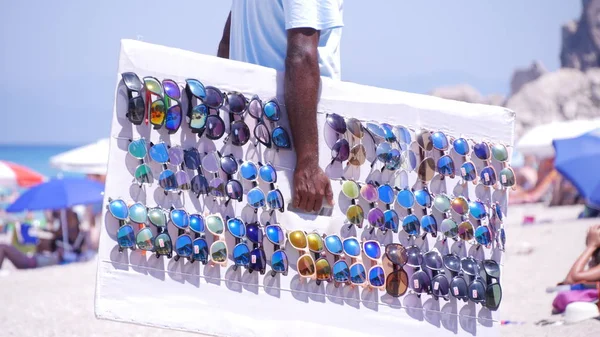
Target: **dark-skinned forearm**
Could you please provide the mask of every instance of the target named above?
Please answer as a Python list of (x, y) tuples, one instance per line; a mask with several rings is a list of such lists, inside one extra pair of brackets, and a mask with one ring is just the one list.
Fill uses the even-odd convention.
[(318, 165), (318, 132), (316, 120), (316, 116), (320, 81), (320, 72), (318, 62), (318, 55), (315, 51), (298, 48), (300, 50), (291, 50), (288, 47), (288, 53), (285, 66), (286, 67), (284, 84), (285, 86), (285, 102), (288, 115), (297, 158), (297, 164)]
[(220, 41), (218, 48), (217, 56), (222, 58), (226, 58), (229, 59), (230, 41), (230, 33), (231, 17), (231, 13), (230, 13), (226, 21), (223, 31), (222, 39)]

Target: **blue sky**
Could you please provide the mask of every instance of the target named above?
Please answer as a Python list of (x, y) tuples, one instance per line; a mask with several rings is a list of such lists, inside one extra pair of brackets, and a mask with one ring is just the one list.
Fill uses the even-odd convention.
[[(4, 122), (0, 124), (0, 143), (84, 144), (108, 136), (111, 116), (120, 39), (142, 37), (143, 41), (214, 55), (231, 2), (226, 0), (177, 0), (178, 8), (169, 8), (171, 2), (150, 0), (57, 1), (23, 0), (6, 2), (3, 6), (3, 18), (0, 22), (0, 44), (3, 50), (0, 54), (0, 97), (2, 101)], [(344, 7), (345, 26), (342, 41), (342, 80), (412, 92), (425, 93), (438, 86), (465, 83), (469, 83), (485, 94), (508, 92), (510, 75), (515, 67), (524, 67), (539, 58), (550, 71), (559, 68), (560, 26), (568, 20), (578, 18), (581, 11), (581, 0), (511, 0), (495, 1), (463, 0), (397, 1), (387, 0), (347, 1)]]

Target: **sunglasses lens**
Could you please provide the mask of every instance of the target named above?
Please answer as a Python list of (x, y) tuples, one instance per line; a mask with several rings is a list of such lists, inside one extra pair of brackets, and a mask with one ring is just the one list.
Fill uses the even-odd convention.
[(475, 302), (482, 302), (485, 300), (486, 292), (485, 286), (481, 280), (476, 279), (469, 285), (468, 289), (468, 293), (469, 299)]
[(147, 152), (146, 142), (145, 139), (140, 139), (138, 140), (132, 141), (128, 146), (128, 151), (133, 157), (138, 159), (142, 159), (146, 156)]
[(308, 243), (306, 235), (303, 231), (297, 230), (292, 232), (289, 235), (289, 240), (292, 245), (294, 248), (302, 250), (307, 248), (308, 247)]
[(248, 126), (245, 122), (241, 121), (234, 121), (231, 127), (232, 144), (236, 146), (243, 146), (249, 141), (250, 137), (250, 131)]
[(184, 229), (188, 228), (189, 226), (190, 221), (188, 213), (184, 210), (179, 209), (175, 209), (170, 212), (171, 221), (175, 226), (179, 228)]
[(448, 254), (443, 257), (443, 261), (444, 265), (449, 271), (456, 272), (456, 273), (460, 272), (461, 267), (460, 264), (460, 259), (457, 255), (453, 254)]
[(348, 238), (343, 241), (343, 245), (344, 251), (348, 256), (355, 257), (359, 256), (361, 253), (361, 246), (359, 242), (356, 238)]
[(364, 135), (364, 131), (361, 123), (358, 119), (354, 118), (348, 118), (346, 122), (347, 130), (355, 137), (359, 139), (362, 139)]
[(224, 223), (220, 216), (210, 215), (206, 218), (206, 225), (208, 229), (212, 234), (217, 235), (221, 235), (224, 231)]
[(471, 162), (465, 162), (461, 167), (461, 175), (463, 179), (467, 181), (471, 181), (475, 180), (477, 176), (476, 169), (473, 163)]
[(337, 114), (333, 113), (329, 114), (327, 114), (326, 121), (330, 128), (331, 127), (337, 134), (342, 134), (346, 133), (347, 129), (346, 120), (345, 122), (344, 118)]
[(386, 284), (385, 279), (385, 273), (382, 267), (380, 266), (373, 266), (369, 271), (369, 282), (371, 286), (376, 287), (381, 287), (385, 285)]
[(259, 170), (259, 175), (262, 180), (267, 183), (276, 183), (277, 181), (277, 173), (275, 169), (272, 165), (268, 164), (261, 166)]
[(466, 281), (461, 277), (457, 276), (458, 277), (454, 277), (450, 285), (451, 294), (456, 298), (459, 299), (463, 299), (467, 298), (468, 288)]
[(493, 157), (498, 161), (500, 162), (504, 162), (508, 160), (508, 152), (505, 146), (501, 144), (494, 144), (491, 149)]
[(437, 169), (439, 173), (445, 176), (450, 176), (454, 175), (455, 169), (454, 161), (453, 160), (450, 156), (446, 155), (445, 155), (441, 157), (440, 157), (437, 162)]
[(138, 76), (135, 73), (131, 72), (126, 72), (121, 74), (124, 83), (127, 88), (134, 91), (141, 91), (142, 89), (142, 83)]
[(210, 189), (207, 179), (203, 176), (201, 175), (197, 175), (195, 176), (194, 176), (191, 182), (191, 189), (194, 193), (199, 194), (208, 194)]
[(291, 148), (291, 143), (290, 138), (286, 130), (281, 127), (277, 127), (273, 130), (272, 135), (272, 140), (275, 145), (280, 148), (288, 149)]
[(367, 218), (369, 223), (372, 227), (379, 228), (383, 228), (384, 224), (384, 215), (382, 210), (378, 208), (372, 208), (368, 213)]
[(311, 256), (307, 255), (302, 255), (298, 260), (297, 265), (297, 269), (299, 274), (304, 277), (308, 277), (314, 275), (316, 267), (315, 268), (315, 263)]
[(270, 148), (271, 146), (271, 138), (270, 133), (268, 129), (265, 124), (261, 123), (257, 124), (254, 130), (254, 137), (260, 142), (264, 145)]
[(209, 139), (215, 140), (221, 138), (223, 135), (225, 130), (225, 126), (223, 120), (219, 117), (216, 115), (208, 115), (207, 118), (206, 122), (207, 126), (206, 134)]
[(419, 270), (412, 275), (410, 283), (411, 287), (415, 292), (420, 293), (427, 292), (430, 287), (430, 279), (428, 275), (423, 271)]
[(253, 98), (250, 102), (248, 107), (248, 111), (250, 115), (256, 119), (260, 119), (262, 114), (262, 105), (260, 100), (256, 98)]
[(163, 164), (168, 162), (169, 161), (169, 157), (168, 148), (166, 144), (161, 142), (162, 143), (155, 144), (150, 148), (149, 153), (150, 156), (153, 161)]
[(469, 145), (466, 139), (462, 138), (458, 138), (453, 141), (453, 147), (456, 153), (457, 153), (462, 156), (465, 156), (469, 154), (470, 150)]
[(316, 268), (317, 280), (330, 280), (331, 278), (331, 267), (327, 259), (323, 258), (321, 258), (316, 261)]
[(181, 108), (179, 105), (175, 105), (171, 107), (167, 110), (165, 126), (169, 131), (175, 132), (178, 130), (181, 124), (182, 120), (182, 115)]
[(229, 155), (220, 158), (220, 166), (223, 171), (224, 172), (228, 175), (233, 175), (237, 172), (238, 168), (238, 164), (234, 157)]
[(258, 171), (256, 166), (253, 162), (247, 161), (243, 163), (242, 164), (240, 168), (241, 176), (245, 179), (251, 181), (253, 181), (257, 179)]
[(394, 191), (392, 187), (388, 184), (386, 184), (378, 187), (378, 194), (379, 198), (382, 202), (386, 204), (390, 204), (393, 203), (394, 199)]
[(405, 265), (408, 260), (408, 257), (406, 249), (403, 245), (396, 243), (392, 243), (385, 246), (385, 252), (386, 256), (392, 263), (401, 267)]
[(404, 231), (409, 235), (411, 235), (416, 236), (420, 234), (420, 225), (419, 220), (414, 214), (410, 214), (404, 218), (402, 226)]
[(461, 259), (461, 270), (466, 274), (472, 276), (474, 276), (479, 273), (479, 267), (477, 261), (472, 257), (468, 257)]
[(140, 96), (133, 98), (129, 100), (127, 117), (131, 123), (136, 125), (140, 125), (143, 121), (145, 117), (145, 104), (143, 98)]
[(205, 263), (208, 261), (209, 250), (208, 247), (206, 240), (201, 238), (200, 238), (193, 240), (193, 258), (202, 262)]
[(382, 127), (379, 125), (375, 123), (367, 122), (366, 125), (367, 130), (374, 136), (377, 138), (381, 139), (385, 139), (386, 135), (386, 134)]
[(360, 194), (367, 202), (372, 203), (376, 202), (377, 201), (379, 197), (377, 192), (377, 188), (371, 184), (364, 184), (360, 189)]
[(209, 183), (209, 191), (211, 195), (218, 198), (227, 196), (226, 195), (226, 183), (223, 179), (219, 178), (213, 178)]
[(412, 171), (416, 168), (417, 164), (417, 159), (415, 153), (411, 151), (404, 151), (401, 156), (402, 160), (401, 160), (403, 168), (408, 171)]
[(192, 109), (189, 124), (190, 128), (194, 131), (198, 131), (203, 129), (206, 125), (207, 118), (209, 114), (208, 107), (203, 104), (196, 106)]
[(397, 170), (400, 166), (401, 165), (402, 157), (400, 151), (396, 149), (392, 149), (390, 152), (389, 158), (387, 162), (385, 164), (385, 168), (389, 170), (393, 171)]
[(359, 197), (359, 187), (357, 183), (353, 181), (348, 180), (343, 183), (342, 187), (342, 191), (345, 196), (350, 199), (355, 199)]
[(507, 187), (511, 187), (515, 185), (516, 184), (516, 180), (514, 171), (510, 168), (504, 168), (499, 172), (500, 180), (502, 186)]
[(443, 151), (447, 150), (449, 146), (448, 140), (445, 134), (441, 132), (437, 131), (439, 132), (434, 132), (431, 136), (432, 144), (434, 148), (438, 150)]
[(218, 172), (221, 165), (219, 155), (215, 152), (209, 152), (209, 153), (205, 155), (202, 159), (202, 167), (207, 171), (211, 173), (216, 173)]
[(457, 197), (452, 200), (451, 205), (452, 209), (458, 214), (461, 215), (465, 215), (468, 213), (469, 209), (469, 205), (467, 201), (464, 197)]
[(207, 99), (206, 98), (206, 90), (204, 86), (200, 81), (193, 79), (187, 79), (186, 82), (189, 88), (189, 89), (193, 95), (203, 100)]
[(315, 233), (311, 233), (307, 235), (307, 237), (308, 247), (310, 251), (318, 253), (322, 252), (324, 248), (324, 246), (322, 238), (319, 234)]
[(152, 103), (150, 110), (150, 121), (153, 125), (157, 125), (159, 126), (164, 124), (166, 115), (165, 112), (165, 106), (163, 101), (161, 100), (157, 100)]
[(436, 163), (434, 159), (430, 157), (429, 157), (425, 159), (419, 164), (418, 171), (418, 176), (421, 181), (430, 181), (433, 177), (435, 173)]
[(124, 201), (120, 199), (117, 199), (110, 202), (108, 207), (110, 212), (115, 219), (126, 221), (129, 216), (129, 209)]
[(158, 209), (154, 208), (156, 209), (151, 209), (148, 213), (148, 218), (150, 222), (154, 225), (158, 227), (165, 227), (167, 224), (167, 220), (166, 215), (162, 210)]
[(475, 236), (476, 241), (481, 245), (488, 246), (491, 242), (491, 234), (488, 227), (486, 226), (481, 226), (476, 229), (474, 234)]
[(390, 296), (397, 297), (404, 295), (408, 288), (408, 275), (403, 269), (399, 269), (389, 274), (386, 280), (386, 291)]
[(279, 250), (274, 252), (271, 258), (271, 266), (274, 272), (285, 273), (288, 269), (288, 258), (284, 250)]
[(258, 223), (254, 223), (250, 224), (246, 224), (246, 237), (252, 242), (257, 244), (261, 244), (263, 240), (263, 233), (264, 235), (262, 228)]
[(485, 207), (483, 203), (479, 201), (472, 201), (468, 203), (470, 213), (474, 218), (479, 220), (482, 219), (487, 216), (487, 213)]
[(358, 166), (363, 165), (366, 159), (366, 150), (362, 144), (358, 144), (351, 149), (349, 158), (349, 162), (351, 165)]
[(227, 247), (224, 241), (216, 241), (211, 245), (210, 250), (210, 255), (213, 261), (218, 263), (222, 263), (226, 261), (227, 259)]
[(256, 209), (260, 208), (265, 206), (265, 197), (264, 192), (260, 189), (256, 187), (250, 190), (247, 195), (247, 199), (250, 206)]
[(386, 141), (394, 143), (396, 142), (396, 136), (394, 135), (392, 126), (386, 123), (382, 123), (380, 126), (384, 132), (385, 137), (384, 138)]
[(389, 160), (390, 156), (391, 146), (388, 142), (384, 142), (379, 144), (378, 145), (376, 149), (376, 155), (378, 160), (384, 163), (385, 163)]
[(437, 222), (435, 218), (431, 215), (426, 215), (422, 217), (421, 222), (421, 228), (422, 228), (424, 232), (429, 233), (436, 234), (437, 232)]
[(387, 229), (392, 230), (395, 234), (398, 230), (399, 222), (399, 217), (396, 211), (392, 209), (384, 211), (384, 227)]
[(334, 234), (335, 235), (328, 235), (325, 239), (325, 246), (330, 253), (335, 255), (339, 255), (343, 253), (343, 245), (341, 240), (339, 236)]
[(446, 237), (451, 238), (455, 238), (458, 234), (458, 226), (456, 222), (454, 220), (450, 219), (444, 219), (440, 225), (440, 230)]
[(144, 227), (144, 228), (140, 230), (136, 236), (136, 243), (139, 248), (146, 251), (152, 251), (154, 247), (154, 240), (152, 232), (149, 227)]
[(430, 251), (426, 253), (423, 256), (425, 264), (429, 269), (434, 270), (439, 270), (443, 269), (444, 266), (442, 256), (436, 251)]
[(202, 216), (198, 214), (194, 214), (190, 215), (190, 224), (189, 226), (192, 231), (196, 233), (202, 233), (205, 231), (205, 227), (204, 220)]
[(235, 237), (239, 238), (243, 238), (246, 234), (246, 227), (244, 223), (244, 222), (237, 218), (229, 218), (227, 222), (227, 227), (230, 233)]
[(165, 92), (167, 96), (173, 99), (178, 100), (181, 98), (181, 92), (178, 84), (175, 82), (171, 80), (163, 80), (163, 87)]
[(242, 266), (248, 266), (250, 262), (250, 251), (247, 245), (243, 243), (239, 243), (234, 247), (233, 252), (232, 254), (235, 265)]
[(284, 238), (284, 233), (280, 226), (276, 225), (269, 225), (268, 227), (267, 225), (265, 232), (266, 232), (266, 236), (269, 241), (275, 245), (282, 245), (284, 241), (285, 237)]
[(423, 261), (423, 257), (419, 247), (415, 246), (412, 246), (407, 249), (407, 264), (410, 266), (415, 267), (419, 267), (422, 265)]
[(159, 176), (159, 185), (166, 191), (172, 191), (177, 190), (178, 186), (178, 185), (175, 174), (172, 170), (167, 169), (167, 170), (162, 171)]
[(485, 306), (491, 310), (496, 310), (498, 309), (502, 299), (502, 290), (500, 284), (496, 283), (488, 286), (485, 293)]
[(489, 186), (495, 185), (497, 180), (495, 171), (492, 167), (488, 166), (489, 167), (485, 167), (480, 173), (480, 176), (481, 180), (484, 185)]
[(462, 241), (469, 241), (473, 239), (474, 235), (474, 231), (473, 226), (469, 221), (464, 221), (459, 225), (458, 230), (458, 234)]
[(189, 177), (187, 173), (183, 171), (177, 171), (175, 174), (178, 188), (182, 190), (190, 190), (191, 186)]
[(348, 282), (350, 278), (350, 270), (348, 264), (343, 260), (338, 260), (333, 266), (333, 277), (334, 281), (342, 283)]
[(500, 276), (500, 268), (497, 262), (493, 260), (488, 259), (483, 261), (483, 266), (486, 273), (489, 277), (492, 277), (498, 279)]
[(188, 257), (192, 255), (193, 250), (193, 246), (191, 237), (188, 235), (183, 235), (179, 237), (178, 237), (175, 244), (175, 250), (179, 256), (186, 257)]
[(433, 206), (438, 210), (443, 213), (445, 213), (449, 211), (451, 206), (451, 202), (449, 198), (445, 195), (441, 194), (435, 197), (433, 202)]
[(363, 249), (366, 256), (371, 259), (376, 260), (380, 258), (381, 256), (381, 248), (379, 243), (374, 241), (366, 241), (363, 246)]
[(156, 79), (152, 77), (144, 77), (144, 83), (146, 90), (147, 90), (153, 94), (159, 96), (159, 97), (163, 97), (163, 89), (159, 81)]
[(189, 148), (191, 149), (184, 150), (184, 163), (186, 167), (187, 168), (191, 170), (196, 170), (200, 167), (201, 163), (200, 155), (197, 149), (193, 148)]
[(448, 296), (450, 286), (447, 278), (442, 274), (438, 274), (433, 278), (432, 283), (432, 293), (436, 296), (443, 297)]
[(134, 247), (136, 240), (136, 239), (133, 228), (129, 225), (126, 225), (119, 228), (117, 234), (117, 239), (119, 246), (125, 248), (129, 248)]
[(277, 102), (273, 100), (271, 100), (264, 105), (263, 110), (265, 116), (271, 121), (275, 122), (279, 120), (281, 115), (280, 108)]
[(165, 234), (159, 234), (155, 239), (155, 252), (159, 254), (160, 255), (170, 255), (172, 252), (172, 242), (170, 237), (168, 234), (164, 233)]
[(414, 192), (416, 202), (422, 207), (426, 208), (430, 208), (432, 203), (431, 196), (427, 190), (419, 190)]
[(136, 223), (143, 224), (147, 221), (147, 209), (143, 204), (139, 203), (135, 203), (129, 207), (129, 216), (130, 220)]
[(142, 164), (137, 167), (134, 174), (136, 181), (141, 184), (146, 183), (150, 184), (152, 183), (154, 179), (150, 166), (146, 164)]
[(392, 129), (399, 143), (403, 145), (410, 144), (412, 140), (411, 139), (411, 135), (409, 131), (404, 127), (400, 126), (396, 126)]
[(357, 264), (353, 264), (350, 268), (350, 277), (351, 283), (352, 283), (356, 285), (360, 285), (364, 284), (367, 280), (366, 274), (366, 270), (363, 264), (359, 263), (355, 263)]
[(411, 191), (407, 189), (404, 189), (398, 192), (396, 200), (398, 204), (402, 207), (407, 209), (412, 208), (415, 202), (415, 197), (412, 191)]
[(490, 159), (491, 153), (490, 149), (487, 143), (482, 142), (482, 143), (475, 144), (473, 148), (473, 151), (477, 158), (481, 159), (482, 160), (486, 160)]
[(179, 166), (184, 160), (184, 153), (183, 149), (179, 146), (175, 146), (168, 149), (169, 162), (173, 165), (175, 166)]
[(270, 209), (282, 209), (284, 205), (284, 203), (283, 196), (279, 190), (272, 190), (267, 193), (266, 202)]
[(338, 161), (341, 162), (348, 160), (350, 152), (349, 145), (348, 141), (345, 139), (338, 139), (332, 148), (331, 154), (333, 159)]
[(360, 226), (364, 220), (364, 212), (361, 206), (359, 205), (351, 205), (346, 212), (346, 216), (348, 220), (351, 224), (358, 225)]
[(250, 262), (249, 266), (252, 270), (256, 270), (261, 271), (265, 270), (267, 265), (265, 251), (261, 248), (257, 248), (252, 250), (250, 254)]
[(227, 99), (229, 107), (229, 111), (235, 114), (240, 114), (244, 112), (246, 108), (246, 100), (244, 96), (240, 93), (230, 93), (227, 95)]
[(206, 87), (206, 97), (204, 101), (207, 106), (214, 109), (217, 109), (221, 107), (223, 103), (223, 97), (221, 92), (217, 89), (213, 87)]
[(235, 200), (241, 201), (243, 197), (243, 188), (240, 182), (236, 180), (229, 180), (226, 185), (226, 193), (229, 198)]
[(433, 148), (432, 136), (430, 132), (426, 130), (419, 130), (416, 135), (416, 140), (419, 145), (423, 150), (428, 151), (432, 150)]

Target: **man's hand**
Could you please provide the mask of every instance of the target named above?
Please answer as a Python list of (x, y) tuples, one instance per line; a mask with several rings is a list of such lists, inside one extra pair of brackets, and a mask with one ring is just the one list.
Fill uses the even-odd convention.
[(600, 225), (592, 225), (588, 230), (586, 241), (587, 246), (593, 248), (599, 248), (600, 246)]
[(294, 194), (293, 203), (294, 207), (302, 209), (308, 212), (314, 211), (317, 212), (321, 209), (324, 198), (331, 205), (333, 205), (333, 195), (329, 179), (320, 167), (314, 163), (298, 162), (294, 174)]

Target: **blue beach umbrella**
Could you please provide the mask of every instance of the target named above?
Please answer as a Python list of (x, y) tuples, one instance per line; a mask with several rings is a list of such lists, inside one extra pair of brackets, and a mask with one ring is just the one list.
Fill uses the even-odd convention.
[(589, 204), (600, 207), (600, 128), (574, 138), (553, 140), (553, 145), (556, 153), (554, 166), (560, 173), (574, 185), (582, 196), (586, 199)]

